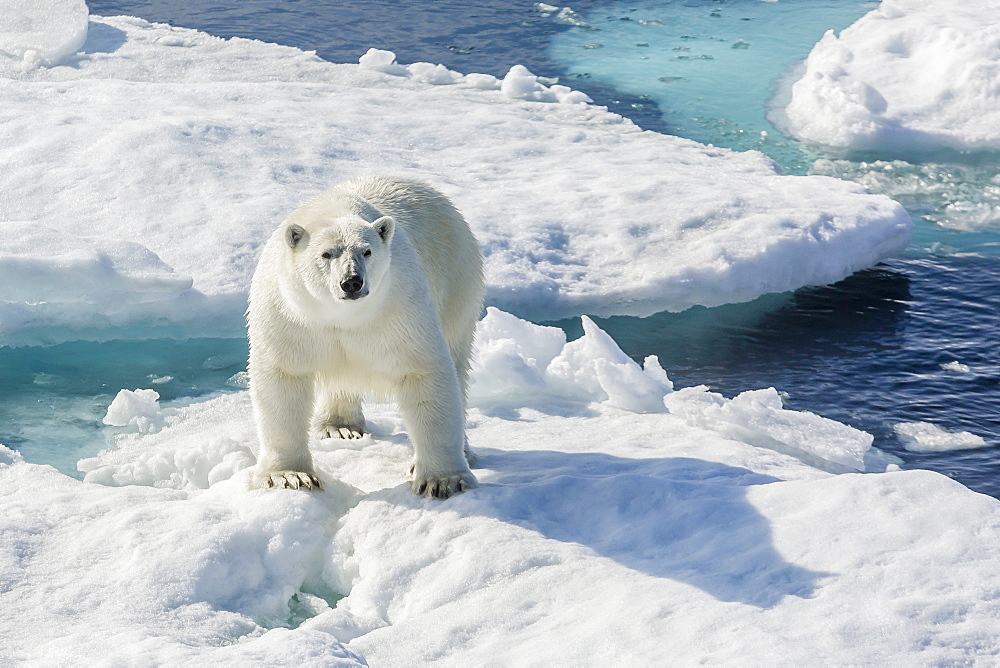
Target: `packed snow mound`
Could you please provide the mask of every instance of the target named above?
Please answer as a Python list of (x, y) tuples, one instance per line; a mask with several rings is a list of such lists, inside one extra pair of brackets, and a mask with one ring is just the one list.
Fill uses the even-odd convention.
[(15, 75), (41, 66), (50, 67), (60, 64), (69, 56), (79, 51), (86, 41), (88, 32), (89, 10), (84, 0), (3, 0), (0, 4), (0, 77)]
[[(0, 598), (0, 655), (18, 663), (71, 663), (331, 665), (518, 664), (653, 664), (663, 661), (664, 639), (683, 638), (668, 649), (678, 664), (765, 664), (778, 654), (788, 663), (957, 664), (1000, 653), (995, 627), (1000, 607), (996, 552), (1000, 547), (1000, 503), (929, 471), (834, 475), (831, 461), (848, 461), (869, 441), (814, 415), (783, 409), (774, 390), (752, 392), (730, 400), (697, 388), (674, 390), (654, 359), (639, 368), (592, 322), (579, 340), (567, 343), (562, 333), (490, 308), (478, 331), (479, 355), (468, 428), (482, 486), (442, 502), (415, 497), (404, 480), (413, 451), (395, 406), (366, 404), (371, 434), (355, 442), (329, 439), (311, 444), (326, 489), (321, 492), (248, 490), (246, 473), (256, 447), (249, 396), (244, 390), (175, 409), (157, 433), (116, 434), (116, 448), (79, 464), (88, 476), (82, 483), (0, 447), (0, 582), (8, 595)], [(649, 412), (653, 402), (666, 403), (671, 411)], [(627, 395), (632, 409), (617, 406)]]
[(883, 0), (879, 6), (839, 34), (828, 32), (808, 55), (803, 75), (791, 86), (791, 100), (773, 119), (786, 131), (804, 141), (834, 148), (896, 156), (921, 156), (943, 149), (970, 152), (1000, 150), (1000, 0), (978, 0), (956, 3), (945, 0)]
[[(750, 300), (762, 294), (834, 282), (906, 247), (911, 220), (897, 203), (835, 178), (780, 176), (770, 161), (758, 153), (735, 153), (647, 131), (515, 66), (502, 82), (486, 75), (456, 77), (433, 66), (400, 66), (391, 52), (368, 52), (359, 64), (333, 65), (301, 50), (242, 39), (226, 39), (131, 18), (92, 18), (89, 42), (70, 68), (38, 69), (0, 82), (0, 187), (5, 193), (0, 220), (40, 220), (58, 233), (142, 243), (179, 274), (193, 277), (193, 290), (151, 309), (125, 305), (119, 320), (159, 317), (192, 335), (221, 335), (241, 326), (247, 291), (260, 246), (283, 219), (301, 203), (334, 183), (369, 172), (429, 180), (453, 199), (473, 227), (486, 257), (488, 303), (533, 320), (576, 315), (639, 314)], [(66, 310), (63, 325), (77, 329), (108, 326), (106, 317)], [(5, 333), (3, 341), (33, 342), (30, 317), (20, 331)]]

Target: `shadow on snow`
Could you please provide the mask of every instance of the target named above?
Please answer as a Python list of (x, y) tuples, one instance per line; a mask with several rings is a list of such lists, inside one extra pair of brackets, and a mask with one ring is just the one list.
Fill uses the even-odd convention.
[(812, 597), (820, 580), (831, 574), (811, 571), (787, 562), (775, 548), (769, 522), (747, 499), (746, 488), (779, 480), (741, 468), (689, 458), (630, 459), (599, 453), (567, 453), (552, 451), (504, 451), (478, 448), (479, 466), (497, 474), (477, 492), (452, 498), (449, 510), (493, 517), (537, 532), (550, 539), (579, 544), (636, 571), (693, 585), (719, 600), (770, 608), (787, 596)]

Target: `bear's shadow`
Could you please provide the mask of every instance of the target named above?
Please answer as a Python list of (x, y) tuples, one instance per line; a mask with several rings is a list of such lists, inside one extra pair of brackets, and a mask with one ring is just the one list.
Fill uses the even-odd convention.
[(394, 502), (489, 517), (529, 529), (555, 540), (582, 545), (631, 569), (657, 577), (683, 582), (698, 588), (721, 601), (736, 602), (770, 609), (788, 595), (810, 599), (821, 580), (832, 574), (813, 571), (788, 563), (775, 547), (770, 524), (747, 498), (747, 488), (780, 480), (748, 470), (693, 458), (629, 459), (601, 453), (569, 453), (541, 450), (515, 452), (477, 447), (479, 469), (490, 469), (481, 488), (444, 501), (420, 500), (398, 487), (388, 491)]

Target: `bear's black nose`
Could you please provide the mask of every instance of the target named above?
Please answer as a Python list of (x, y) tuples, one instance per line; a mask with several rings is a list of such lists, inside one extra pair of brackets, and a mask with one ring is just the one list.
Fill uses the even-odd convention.
[(346, 277), (341, 283), (340, 286), (348, 298), (356, 297), (358, 293), (362, 290), (364, 284), (362, 279), (359, 275), (355, 274)]

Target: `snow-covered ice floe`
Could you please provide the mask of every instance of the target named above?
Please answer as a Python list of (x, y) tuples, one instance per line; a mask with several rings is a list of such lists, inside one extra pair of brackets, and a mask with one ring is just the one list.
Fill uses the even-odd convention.
[(943, 149), (962, 152), (1000, 151), (1000, 1), (988, 0), (955, 3), (947, 0), (883, 0), (878, 7), (837, 35), (830, 30), (810, 52), (801, 77), (792, 85), (790, 102), (773, 118), (781, 128), (804, 141), (839, 149), (905, 157), (933, 154)]
[[(19, 221), (75, 241), (78, 248), (114, 248), (101, 272), (90, 272), (85, 263), (50, 264), (41, 286), (107, 282), (74, 294), (75, 306), (0, 294), (0, 342), (30, 343), (62, 326), (100, 338), (100, 328), (169, 322), (193, 335), (237, 334), (258, 249), (272, 230), (301, 202), (334, 183), (364, 173), (388, 173), (428, 180), (451, 196), (473, 226), (486, 254), (489, 303), (525, 317), (549, 319), (574, 315), (645, 314), (749, 300), (766, 293), (834, 282), (905, 248), (912, 224), (902, 208), (887, 197), (868, 195), (856, 185), (825, 177), (782, 176), (759, 152), (737, 153), (643, 130), (566, 87), (546, 82), (517, 65), (503, 79), (481, 74), (460, 74), (427, 62), (401, 66), (391, 52), (371, 50), (356, 64), (331, 64), (298, 49), (238, 38), (230, 40), (132, 18), (91, 18), (82, 50), (48, 66), (5, 68), (0, 83), (0, 220)], [(31, 257), (37, 271), (50, 252), (39, 247)], [(137, 295), (117, 295), (132, 285)]]
[[(1000, 503), (929, 471), (900, 471), (871, 448), (872, 436), (816, 415), (788, 409), (776, 389), (754, 389), (729, 400), (703, 387), (676, 389), (654, 356), (637, 365), (587, 317), (581, 340), (491, 307), (479, 327), (468, 428), (482, 486), (443, 502), (415, 497), (404, 480), (413, 450), (393, 405), (366, 405), (371, 434), (355, 441), (312, 443), (325, 491), (247, 490), (246, 475), (258, 449), (246, 390), (164, 407), (152, 388), (124, 388), (107, 409), (111, 448), (78, 464), (86, 479), (77, 481), (0, 445), (0, 662), (31, 665), (537, 665), (859, 663), (953, 664), (1000, 656), (996, 622), (1000, 615)], [(472, 221), (487, 254), (491, 302), (523, 314), (640, 313), (749, 299), (762, 293), (835, 280), (905, 246), (910, 221), (897, 205), (834, 179), (779, 176), (760, 154), (737, 154), (649, 133), (518, 67), (503, 78), (459, 74), (432, 64), (399, 65), (392, 54), (370, 51), (358, 65), (332, 65), (299, 50), (118, 18), (91, 18), (83, 51), (46, 62), (14, 53), (0, 78), (0, 221), (0, 325), (5, 341), (93, 334), (99, 327), (186, 325), (201, 333), (238, 329), (257, 248), (279, 221), (304, 198), (360, 170), (423, 177), (447, 190)], [(29, 4), (0, 3), (19, 15), (38, 17)], [(72, 18), (80, 5), (68, 2), (50, 16)]]
[(134, 419), (151, 413), (151, 394), (119, 400), (108, 414), (133, 428), (116, 436), (113, 448), (79, 464), (87, 479), (79, 482), (0, 447), (0, 656), (17, 663), (277, 665), (597, 665), (678, 663), (765, 664), (778, 655), (785, 664), (951, 664), (1000, 655), (995, 625), (1000, 611), (1000, 575), (994, 565), (1000, 541), (1000, 503), (930, 471), (840, 472), (887, 468), (870, 449), (871, 436), (812, 414), (785, 409), (774, 390), (749, 392), (729, 400), (699, 388), (675, 391), (654, 356), (638, 366), (591, 322), (582, 339), (567, 343), (562, 332), (491, 309), (480, 326), (468, 431), (482, 486), (443, 502), (415, 497), (403, 479), (413, 452), (397, 411), (389, 404), (366, 405), (372, 434), (356, 441), (325, 440), (311, 444), (326, 491), (248, 490), (246, 476), (257, 446), (247, 391), (226, 394), (158, 414), (163, 429), (151, 431)]

